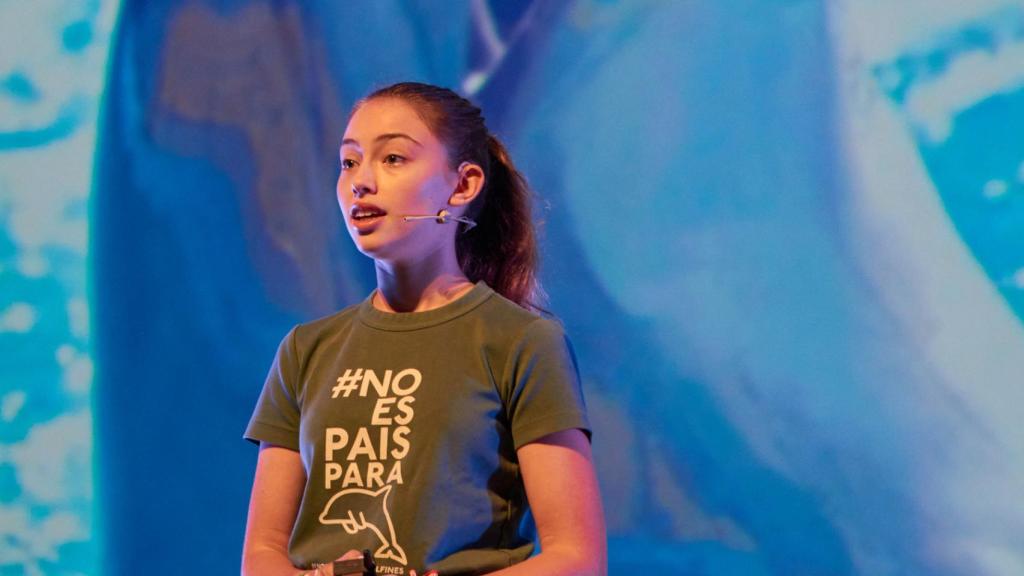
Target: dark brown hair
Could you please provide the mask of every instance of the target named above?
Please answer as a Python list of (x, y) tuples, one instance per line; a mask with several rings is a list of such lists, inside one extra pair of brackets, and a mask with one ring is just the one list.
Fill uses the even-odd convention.
[(476, 163), (483, 169), (485, 176), (484, 188), (467, 208), (465, 215), (477, 222), (477, 226), (467, 231), (461, 222), (456, 237), (456, 252), (460, 268), (471, 282), (483, 281), (500, 294), (525, 308), (543, 312), (544, 296), (536, 274), (538, 258), (535, 235), (531, 212), (531, 192), (524, 178), (515, 167), (505, 147), (487, 128), (480, 108), (450, 89), (422, 83), (404, 82), (391, 85), (375, 91), (355, 105), (353, 112), (367, 101), (382, 98), (396, 98), (412, 106), (431, 131), (446, 146), (450, 166), (455, 169), (464, 162)]

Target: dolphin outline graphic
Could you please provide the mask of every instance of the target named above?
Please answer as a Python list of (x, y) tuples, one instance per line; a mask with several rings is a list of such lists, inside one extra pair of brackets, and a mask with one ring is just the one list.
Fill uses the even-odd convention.
[[(388, 502), (393, 485), (389, 484), (376, 491), (359, 488), (351, 488), (340, 491), (329, 499), (319, 517), (320, 522), (325, 525), (338, 524), (349, 534), (353, 535), (364, 529), (369, 529), (376, 535), (381, 542), (381, 546), (374, 552), (374, 557), (382, 559), (392, 559), (404, 565), (407, 564), (407, 557), (402, 547), (397, 543), (395, 531), (389, 511)], [(351, 508), (347, 510), (347, 518), (327, 517), (336, 501), (349, 494), (358, 494), (375, 499), (383, 494), (381, 501), (383, 513), (387, 524), (389, 538), (383, 534), (380, 528), (366, 519), (363, 511), (358, 511), (358, 519)]]

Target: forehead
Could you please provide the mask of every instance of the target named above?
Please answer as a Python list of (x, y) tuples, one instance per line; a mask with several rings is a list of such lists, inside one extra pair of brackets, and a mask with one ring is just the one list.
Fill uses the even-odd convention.
[(413, 107), (401, 100), (390, 98), (378, 98), (364, 103), (356, 111), (350, 119), (343, 138), (356, 140), (362, 146), (368, 146), (378, 135), (399, 133), (408, 135), (425, 145), (439, 143)]

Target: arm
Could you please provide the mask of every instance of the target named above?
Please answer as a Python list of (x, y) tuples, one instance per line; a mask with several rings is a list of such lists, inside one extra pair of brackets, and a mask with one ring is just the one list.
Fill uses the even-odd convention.
[(292, 565), (287, 554), (288, 541), (293, 527), (306, 478), (299, 453), (289, 449), (270, 445), (261, 443), (251, 496), (243, 548), (241, 572), (243, 576), (291, 576), (304, 573)]
[(579, 429), (571, 429), (550, 434), (521, 447), (517, 452), (527, 495), (536, 523), (540, 540), (541, 553), (517, 565), (492, 573), (495, 576), (543, 575), (548, 576), (605, 576), (607, 571), (606, 532), (599, 489), (592, 461), (590, 443)]

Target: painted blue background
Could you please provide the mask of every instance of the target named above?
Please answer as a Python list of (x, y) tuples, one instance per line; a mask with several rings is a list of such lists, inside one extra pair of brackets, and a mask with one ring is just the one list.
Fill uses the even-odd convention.
[(376, 86), (408, 79), (444, 84), (474, 96), (541, 198), (543, 281), (575, 345), (585, 383), (609, 528), (611, 573), (766, 575), (1024, 574), (1024, 432), (1019, 424), (1024, 392), (1024, 4), (1019, 1), (603, 1), (325, 2), (201, 0), (163, 3), (131, 1), (0, 3), (0, 341), (3, 346), (0, 455), (0, 572), (18, 574), (220, 573), (237, 571), (255, 448), (240, 439), (279, 338), (293, 325), (363, 299), (373, 285), (371, 263), (352, 248), (336, 208), (337, 145), (350, 104)]

